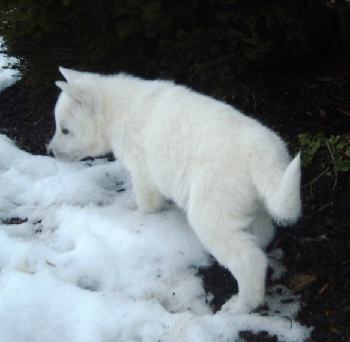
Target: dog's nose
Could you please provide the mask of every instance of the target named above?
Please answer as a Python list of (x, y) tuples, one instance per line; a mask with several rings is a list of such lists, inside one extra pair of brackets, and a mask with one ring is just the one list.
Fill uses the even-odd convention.
[(52, 147), (51, 149), (48, 145), (46, 151), (47, 149), (47, 155), (51, 157), (55, 157), (55, 155), (52, 149)]

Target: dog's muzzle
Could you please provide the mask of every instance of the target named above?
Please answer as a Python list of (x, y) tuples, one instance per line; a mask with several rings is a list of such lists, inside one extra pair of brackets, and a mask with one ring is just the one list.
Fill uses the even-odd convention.
[(47, 144), (46, 149), (47, 155), (51, 157), (55, 157), (55, 155), (53, 149), (48, 145)]

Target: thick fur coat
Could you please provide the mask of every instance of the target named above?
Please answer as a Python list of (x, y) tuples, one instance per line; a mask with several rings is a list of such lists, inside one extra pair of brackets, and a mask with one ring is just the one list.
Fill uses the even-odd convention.
[(267, 259), (263, 250), (273, 238), (274, 228), (271, 218), (280, 224), (290, 224), (297, 220), (301, 212), (300, 189), (300, 155), (291, 160), (285, 144), (274, 132), (227, 104), (168, 81), (150, 81), (122, 74), (107, 76), (59, 68), (67, 82), (57, 81), (57, 85), (62, 91), (55, 107), (56, 132), (48, 147), (56, 157), (68, 160), (75, 160), (112, 151), (130, 173), (137, 206), (144, 213), (155, 212), (162, 209), (169, 198), (185, 211), (190, 225), (204, 246), (219, 262), (230, 270), (238, 282), (239, 293), (228, 301), (223, 308), (235, 313), (249, 312), (262, 303), (264, 296)]

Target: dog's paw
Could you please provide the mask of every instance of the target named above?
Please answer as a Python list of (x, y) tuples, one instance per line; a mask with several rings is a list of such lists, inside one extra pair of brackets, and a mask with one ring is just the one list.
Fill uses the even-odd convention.
[(130, 211), (134, 211), (138, 210), (137, 204), (135, 202), (131, 201), (129, 202), (127, 202), (123, 204), (123, 208)]
[(239, 295), (236, 295), (232, 297), (222, 306), (221, 311), (226, 313), (235, 314), (246, 314), (251, 312), (259, 306), (262, 302), (262, 298), (260, 295), (254, 296), (253, 296), (249, 299), (243, 297)]
[(234, 314), (238, 314), (249, 313), (250, 310), (249, 310), (248, 306), (244, 305), (243, 304), (239, 297), (239, 295), (234, 295), (223, 305), (220, 311), (226, 313)]

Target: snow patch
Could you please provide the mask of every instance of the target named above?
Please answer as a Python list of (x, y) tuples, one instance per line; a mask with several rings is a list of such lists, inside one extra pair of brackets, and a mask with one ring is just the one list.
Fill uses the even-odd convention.
[(2, 37), (0, 37), (0, 92), (6, 88), (12, 85), (18, 80), (20, 79), (20, 72), (16, 69), (15, 68), (18, 63), (19, 63), (18, 59), (13, 57), (10, 57), (5, 53), (2, 52), (6, 52), (6, 47), (4, 41)]
[[(300, 307), (299, 298), (281, 285), (268, 290), (266, 312), (258, 314), (233, 315), (227, 312), (212, 313), (208, 303), (209, 297), (203, 289), (202, 282), (197, 273), (199, 268), (210, 264), (211, 259), (187, 224), (184, 213), (173, 207), (156, 214), (144, 215), (132, 209), (135, 205), (128, 175), (118, 162), (97, 161), (90, 163), (65, 163), (49, 157), (32, 155), (18, 149), (10, 139), (0, 134), (0, 340), (10, 342), (31, 340), (39, 342), (72, 341), (179, 341), (200, 342), (237, 340), (241, 330), (259, 331), (264, 330), (284, 341), (302, 341), (308, 338), (311, 330), (296, 323), (295, 318)], [(282, 251), (275, 251), (271, 256), (271, 264), (276, 280), (283, 272)], [(22, 218), (15, 224), (10, 224), (12, 218)]]

